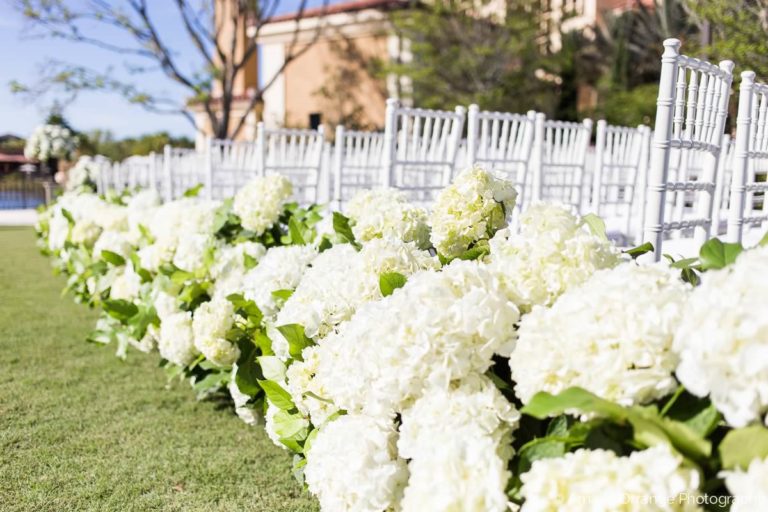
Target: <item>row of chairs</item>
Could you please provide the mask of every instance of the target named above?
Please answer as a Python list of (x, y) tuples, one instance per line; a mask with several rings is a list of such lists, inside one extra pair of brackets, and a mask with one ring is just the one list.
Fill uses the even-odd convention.
[(729, 241), (740, 241), (746, 227), (764, 227), (768, 221), (768, 202), (764, 201), (768, 158), (768, 86), (756, 83), (754, 73), (743, 72), (735, 141), (724, 133), (734, 63), (725, 60), (718, 66), (680, 54), (678, 40), (667, 40), (664, 50), (655, 128), (613, 126), (598, 120), (594, 147), (590, 145), (592, 137), (592, 120), (577, 123), (549, 120), (534, 111), (523, 114), (481, 111), (476, 105), (444, 111), (410, 108), (393, 99), (387, 100), (385, 132), (352, 131), (338, 125), (333, 147), (326, 141), (323, 126), (316, 130), (267, 129), (259, 123), (255, 142), (210, 140), (199, 151), (166, 147), (162, 155), (132, 157), (101, 172), (100, 187), (151, 186), (161, 191), (166, 198), (177, 197), (186, 189), (201, 182), (209, 198), (228, 197), (253, 176), (276, 172), (289, 176), (295, 184), (297, 200), (304, 202), (331, 202), (339, 209), (359, 189), (385, 185), (406, 190), (414, 201), (430, 204), (439, 190), (448, 184), (457, 170), (474, 163), (513, 178), (519, 189), (518, 206), (537, 200), (554, 200), (570, 204), (582, 213), (594, 212), (606, 219), (610, 235), (623, 245), (651, 241), (658, 259), (663, 251), (689, 254), (708, 237), (726, 234)]

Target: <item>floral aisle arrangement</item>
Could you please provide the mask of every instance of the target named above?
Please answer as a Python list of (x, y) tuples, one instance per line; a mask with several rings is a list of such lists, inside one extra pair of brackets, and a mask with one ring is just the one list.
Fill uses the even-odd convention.
[(43, 162), (52, 159), (58, 159), (69, 160), (77, 147), (77, 140), (70, 130), (64, 126), (51, 124), (45, 124), (37, 127), (27, 140), (24, 151), (25, 157), (29, 159)]
[(97, 182), (100, 171), (103, 165), (107, 164), (106, 157), (100, 156), (92, 156), (84, 155), (79, 157), (76, 163), (67, 172), (65, 187), (66, 190), (71, 192), (76, 191), (95, 192), (97, 189)]
[(275, 175), (255, 179), (229, 200), (217, 202), (188, 197), (162, 204), (151, 190), (99, 197), (80, 188), (67, 193), (39, 217), (41, 249), (52, 256), (76, 299), (104, 311), (90, 341), (115, 345), (123, 358), (130, 348), (158, 352), (170, 377), (189, 381), (199, 397), (229, 394), (239, 417), (250, 424), (262, 423), (272, 442), (294, 454), (293, 470), (326, 511), (705, 510), (734, 500), (732, 510), (761, 510), (751, 500), (764, 500), (768, 458), (768, 430), (763, 426), (768, 408), (768, 323), (765, 302), (768, 274), (768, 246), (743, 252), (740, 246), (710, 240), (697, 259), (642, 266), (634, 260), (644, 248), (621, 252), (609, 242), (597, 217), (576, 215), (568, 207), (545, 203), (531, 205), (509, 226), (516, 198), (515, 185), (477, 167), (464, 171), (440, 193), (432, 212), (411, 204), (402, 191), (366, 190), (349, 203), (348, 215), (290, 203), (291, 181)]

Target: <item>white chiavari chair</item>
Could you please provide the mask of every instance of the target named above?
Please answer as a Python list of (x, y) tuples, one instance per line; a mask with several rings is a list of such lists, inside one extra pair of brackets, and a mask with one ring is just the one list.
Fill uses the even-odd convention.
[(638, 203), (638, 187), (645, 182), (641, 177), (647, 172), (650, 147), (650, 128), (641, 124), (638, 128), (608, 125), (603, 119), (597, 122), (597, 130), (591, 196), (591, 210), (605, 220), (609, 236), (620, 244), (626, 246), (632, 244), (639, 235), (639, 225), (633, 221), (639, 217), (641, 207)]
[[(708, 238), (712, 220), (713, 198), (716, 185), (716, 175), (723, 137), (732, 78), (733, 62), (724, 60), (719, 66), (680, 54), (680, 40), (669, 39), (664, 42), (665, 49), (661, 59), (662, 65), (649, 172), (644, 234), (644, 240), (654, 245), (653, 258), (659, 260), (664, 252), (685, 256), (697, 255), (699, 246)], [(664, 243), (667, 234), (679, 231), (684, 235), (693, 229), (693, 239), (681, 238), (681, 243)], [(670, 172), (670, 158), (674, 150), (679, 150), (681, 163), (676, 174)]]
[(396, 99), (387, 99), (386, 106), (385, 129), (381, 185), (407, 190), (412, 200), (421, 203), (430, 203), (436, 196), (437, 192), (449, 184), (451, 180), (462, 135), (466, 111), (464, 107), (459, 106), (453, 111), (443, 111), (404, 107)]
[(467, 165), (479, 165), (513, 181), (519, 191), (515, 209), (520, 210), (525, 202), (526, 185), (529, 179), (529, 166), (533, 149), (536, 113), (530, 110), (526, 115), (520, 114), (485, 111), (480, 111), (478, 105), (473, 104), (468, 107), (467, 150)]
[(209, 159), (211, 179), (211, 198), (220, 199), (232, 196), (251, 179), (258, 176), (257, 159), (257, 144), (253, 141), (237, 141), (221, 139), (211, 139), (206, 142), (206, 149), (211, 155)]
[(536, 119), (533, 156), (532, 199), (554, 201), (571, 205), (579, 211), (583, 211), (586, 158), (590, 142), (592, 127), (592, 119), (585, 119), (582, 123), (551, 120), (544, 120), (543, 115), (539, 114)]
[(379, 132), (353, 131), (339, 125), (335, 133), (332, 186), (334, 207), (341, 211), (345, 203), (356, 193), (361, 190), (374, 188), (380, 185), (379, 180), (384, 148), (384, 134)]
[[(727, 239), (731, 242), (742, 242), (747, 246), (753, 245), (761, 239), (768, 227), (768, 193), (768, 106), (768, 85), (755, 82), (755, 72), (746, 71), (741, 74), (741, 79), (734, 155), (733, 176), (731, 181), (730, 204), (728, 220)], [(745, 231), (745, 227), (753, 228)]]
[(317, 130), (295, 129), (266, 129), (263, 123), (257, 123), (257, 169), (260, 176), (273, 173), (284, 175), (292, 181), (294, 190), (294, 199), (303, 204), (316, 203), (327, 199), (327, 191), (321, 185), (323, 181), (321, 174), (323, 166), (325, 149), (324, 128), (321, 124)]

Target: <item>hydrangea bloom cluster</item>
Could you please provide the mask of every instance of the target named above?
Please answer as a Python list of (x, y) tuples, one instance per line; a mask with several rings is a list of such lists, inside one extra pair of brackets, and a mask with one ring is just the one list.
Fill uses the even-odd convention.
[(243, 242), (235, 245), (219, 245), (209, 272), (213, 283), (209, 293), (213, 298), (224, 298), (240, 290), (245, 275), (248, 271), (250, 265), (256, 264), (267, 251), (262, 244), (255, 242)]
[(323, 427), (313, 442), (307, 457), (305, 476), (309, 489), (318, 499), (323, 510), (343, 512), (380, 512), (395, 507), (399, 502), (403, 487), (408, 477), (406, 462), (397, 456), (396, 444), (397, 436), (392, 424), (366, 416), (353, 414), (342, 416)]
[(430, 223), (432, 228), (431, 239), (434, 246), (441, 255), (448, 258), (459, 256), (477, 242), (484, 239), (490, 239), (496, 231), (507, 225), (507, 219), (515, 204), (517, 193), (512, 183), (496, 177), (489, 172), (475, 166), (460, 173), (451, 184), (440, 192), (430, 216)]
[(458, 260), (445, 267), (441, 272), (425, 271), (414, 274), (405, 286), (382, 300), (365, 304), (335, 332), (328, 335), (320, 346), (316, 379), (336, 405), (350, 412), (364, 411), (377, 417), (401, 410), (433, 386), (447, 387), (449, 383), (488, 370), (493, 354), (509, 355), (513, 347), (515, 338), (515, 324), (519, 318), (518, 310), (506, 297), (492, 274), (477, 262)]
[(366, 242), (378, 238), (387, 238), (394, 237), (406, 242), (413, 242), (420, 248), (427, 248), (429, 244), (429, 236), (428, 215), (425, 209), (412, 204), (408, 201), (407, 196), (404, 192), (396, 189), (388, 188), (361, 191), (352, 198), (347, 206), (347, 213), (353, 222), (352, 229), (356, 239), (361, 242)]
[(490, 254), (486, 260), (497, 272), (509, 296), (523, 312), (529, 312), (534, 305), (550, 305), (567, 289), (582, 283), (597, 270), (616, 266), (620, 260), (620, 251), (608, 241), (592, 234), (588, 231), (579, 217), (562, 205), (539, 203), (527, 208), (520, 216), (520, 233), (513, 233), (508, 230), (499, 230), (490, 242)]
[(194, 347), (214, 364), (221, 366), (229, 366), (236, 362), (240, 354), (238, 347), (226, 339), (227, 332), (232, 326), (233, 322), (234, 308), (231, 302), (222, 298), (217, 298), (200, 305), (194, 312), (192, 327), (194, 336)]
[(746, 470), (723, 471), (720, 476), (724, 478), (727, 489), (734, 497), (730, 512), (751, 512), (768, 509), (768, 458), (754, 458)]
[(192, 362), (198, 353), (194, 343), (194, 337), (192, 327), (192, 316), (190, 312), (179, 312), (166, 317), (161, 324), (158, 340), (158, 348), (161, 356), (168, 361), (179, 366), (186, 366)]
[(245, 229), (253, 231), (258, 237), (275, 224), (282, 213), (285, 204), (292, 194), (292, 184), (288, 178), (278, 175), (269, 175), (262, 177), (258, 177), (254, 179), (238, 191), (234, 198), (232, 211), (240, 217), (241, 224)]
[(68, 159), (77, 147), (77, 140), (69, 129), (60, 125), (47, 124), (38, 126), (26, 141), (24, 152), (25, 157), (31, 160), (43, 161), (54, 158), (57, 159)]
[(733, 264), (721, 270), (707, 272), (703, 277), (703, 282), (693, 293), (683, 313), (683, 319), (675, 336), (674, 347), (681, 359), (676, 374), (689, 391), (699, 396), (708, 396), (730, 425), (740, 427), (759, 420), (768, 412), (768, 303), (768, 246), (743, 252)]
[(523, 505), (522, 512), (540, 512), (556, 510), (577, 510), (646, 512), (650, 510), (661, 512), (694, 511), (703, 510), (694, 499), (699, 493), (700, 476), (697, 471), (684, 467), (682, 457), (673, 454), (664, 444), (646, 450), (634, 452), (627, 457), (619, 457), (612, 451), (582, 449), (559, 458), (540, 459), (533, 462), (531, 469), (520, 477), (523, 482), (522, 493), (526, 500)]
[(96, 183), (102, 165), (106, 163), (104, 157), (97, 156), (95, 157), (85, 155), (78, 158), (77, 163), (67, 171), (66, 189), (71, 191), (84, 189), (91, 190), (95, 190)]
[(308, 266), (317, 255), (317, 250), (310, 245), (293, 245), (269, 248), (261, 259), (257, 266), (247, 272), (243, 278), (242, 291), (246, 298), (254, 301), (268, 320), (273, 322), (279, 308), (279, 304), (273, 292), (281, 290), (292, 290), (296, 288)]
[(437, 267), (438, 261), (427, 252), (419, 250), (414, 243), (406, 243), (394, 238), (378, 238), (366, 243), (358, 253), (350, 244), (337, 245), (325, 251), (315, 258), (293, 294), (285, 303), (276, 320), (276, 325), (297, 324), (304, 326), (306, 335), (314, 339), (322, 338), (343, 321), (348, 320), (357, 308), (364, 303), (381, 298), (379, 280), (381, 273), (394, 272), (408, 276), (419, 270)]
[(677, 273), (665, 266), (643, 266), (627, 263), (612, 269), (599, 271), (583, 284), (566, 292), (550, 307), (536, 307), (521, 320), (517, 345), (510, 358), (510, 366), (517, 396), (525, 403), (538, 391), (557, 393), (572, 386), (579, 386), (607, 399), (625, 405), (642, 404), (669, 394), (677, 385), (673, 375), (678, 359), (672, 348), (673, 336), (683, 317), (683, 309), (691, 287), (680, 280)]

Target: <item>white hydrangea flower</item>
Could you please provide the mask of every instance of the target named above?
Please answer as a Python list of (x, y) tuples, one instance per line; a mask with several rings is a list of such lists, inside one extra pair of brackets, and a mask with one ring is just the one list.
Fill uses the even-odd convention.
[(94, 258), (100, 258), (103, 250), (106, 250), (117, 254), (127, 259), (130, 255), (132, 251), (132, 246), (130, 242), (127, 238), (125, 232), (108, 230), (101, 232), (94, 245), (93, 252)]
[(390, 421), (384, 422), (362, 415), (344, 415), (324, 426), (319, 432), (312, 444), (308, 454), (304, 473), (309, 490), (317, 497), (323, 510), (338, 512), (380, 512), (395, 507), (399, 500), (408, 475), (405, 461), (399, 458), (395, 449), (396, 433)]
[(111, 285), (110, 294), (110, 299), (120, 299), (132, 302), (140, 295), (142, 283), (141, 278), (134, 270), (132, 264), (128, 264), (121, 268)]
[(498, 231), (490, 242), (490, 255), (486, 258), (489, 264), (499, 276), (510, 298), (525, 314), (535, 305), (551, 305), (565, 290), (584, 282), (597, 270), (616, 266), (620, 261), (620, 251), (610, 242), (593, 235), (582, 225), (581, 220), (564, 206), (542, 203), (530, 206), (520, 217), (520, 234), (512, 234), (507, 230)]
[(167, 292), (163, 290), (154, 290), (152, 303), (159, 318), (162, 321), (174, 314), (180, 312), (178, 295)]
[(722, 471), (719, 476), (724, 477), (727, 490), (735, 497), (729, 512), (753, 512), (761, 510), (768, 510), (768, 458), (762, 459), (756, 458), (751, 461), (747, 470)]
[(677, 376), (686, 389), (698, 396), (708, 396), (732, 427), (741, 427), (761, 419), (768, 410), (768, 306), (768, 246), (743, 252), (732, 265), (720, 270), (706, 272), (702, 277), (702, 284), (695, 289), (683, 313), (683, 319), (675, 336), (674, 349), (680, 354), (680, 363), (677, 369)]
[(460, 433), (430, 447), (430, 453), (412, 460), (408, 467), (410, 475), (401, 505), (402, 512), (443, 511), (451, 510), (460, 511), (502, 512), (509, 510), (505, 488), (510, 475), (506, 467), (506, 461), (497, 455), (495, 445), (491, 438)]
[(406, 242), (413, 242), (420, 248), (427, 248), (429, 244), (429, 236), (428, 215), (425, 209), (409, 203), (407, 196), (403, 191), (391, 188), (376, 189), (359, 191), (347, 204), (347, 212), (352, 222), (352, 230), (356, 240), (360, 242), (365, 242), (379, 238), (396, 238)]
[[(309, 417), (314, 425), (322, 425), (332, 415), (339, 410), (327, 399), (328, 393), (322, 386), (322, 380), (314, 379), (320, 363), (319, 346), (309, 346), (302, 351), (302, 361), (296, 360), (288, 367), (286, 372), (287, 388), (295, 405), (301, 414)], [(311, 393), (321, 398), (321, 401), (307, 394)]]
[(180, 269), (191, 272), (195, 272), (205, 267), (207, 254), (211, 254), (215, 246), (215, 240), (209, 234), (192, 234), (184, 237), (180, 239), (172, 260), (174, 265)]
[(95, 223), (89, 220), (81, 220), (74, 225), (71, 231), (71, 242), (77, 245), (83, 245), (88, 247), (93, 246), (95, 242), (98, 238), (101, 232), (101, 228)]
[(243, 227), (254, 232), (258, 237), (277, 222), (284, 209), (285, 204), (293, 193), (292, 185), (289, 179), (280, 175), (269, 175), (262, 177), (257, 177), (243, 187), (236, 193), (233, 203), (233, 212), (239, 216)]
[(214, 298), (225, 298), (230, 295), (239, 292), (242, 287), (244, 277), (248, 270), (246, 266), (246, 257), (258, 262), (267, 251), (262, 244), (254, 242), (244, 242), (234, 245), (226, 245), (219, 247), (209, 272), (214, 283), (208, 293)]
[(519, 424), (520, 414), (513, 405), (508, 402), (492, 382), (485, 376), (475, 375), (447, 388), (437, 388), (429, 390), (410, 407), (402, 412), (402, 422), (398, 447), (401, 457), (408, 459), (431, 456), (434, 452), (434, 445), (442, 444), (441, 440), (460, 435), (467, 438), (485, 436), (492, 440), (499, 454), (504, 460), (508, 460), (512, 453), (511, 445), (512, 433)]
[(170, 243), (166, 238), (138, 250), (137, 253), (142, 268), (156, 273), (163, 264), (170, 263), (173, 259), (175, 248), (175, 243)]
[(264, 415), (265, 421), (264, 429), (268, 437), (273, 443), (273, 444), (282, 449), (287, 449), (286, 445), (280, 441), (280, 436), (275, 431), (275, 415), (281, 410), (267, 401), (266, 411)]
[(547, 512), (555, 510), (586, 510), (598, 512), (663, 512), (682, 511), (689, 512), (702, 510), (696, 503), (700, 478), (698, 472), (685, 466), (681, 457), (672, 453), (666, 445), (659, 445), (646, 450), (634, 452), (627, 457), (619, 457), (613, 451), (581, 449), (560, 458), (547, 458), (534, 461), (530, 470), (521, 476), (523, 484), (521, 493), (525, 500), (521, 512)]
[[(419, 250), (414, 244), (390, 238), (371, 240), (358, 253), (350, 244), (339, 244), (325, 251), (312, 261), (311, 267), (306, 271), (294, 293), (285, 303), (276, 320), (276, 325), (297, 324), (304, 326), (306, 336), (317, 340), (325, 336), (340, 323), (349, 319), (357, 308), (364, 303), (381, 298), (379, 279), (383, 272), (396, 272), (408, 276), (419, 270), (438, 267), (438, 261), (427, 252)], [(282, 339), (272, 342), (285, 343)]]
[(456, 260), (439, 272), (423, 271), (414, 274), (403, 287), (381, 300), (363, 305), (349, 321), (340, 325), (338, 331), (328, 335), (320, 346), (319, 355), (320, 362), (315, 378), (320, 386), (337, 406), (350, 412), (365, 411), (377, 417), (401, 410), (423, 394), (424, 390), (434, 386), (447, 387), (450, 382), (488, 370), (493, 354), (510, 355), (516, 337), (515, 326), (519, 318), (518, 310), (505, 296), (493, 274), (477, 262)]
[(513, 184), (509, 181), (496, 177), (491, 173), (478, 167), (474, 167), (461, 172), (450, 185), (441, 191), (438, 196), (430, 217), (432, 243), (440, 254), (446, 257), (456, 257), (463, 253), (475, 242), (492, 237), (495, 232), (507, 225), (507, 218), (514, 207), (517, 194)]
[(270, 248), (261, 259), (257, 266), (247, 272), (243, 279), (242, 288), (245, 298), (254, 301), (263, 313), (267, 321), (273, 320), (278, 311), (278, 304), (271, 292), (275, 291), (289, 289), (293, 290), (299, 283), (308, 266), (317, 255), (317, 250), (309, 245), (289, 245)]
[(247, 394), (243, 393), (239, 388), (236, 382), (237, 364), (233, 364), (230, 380), (228, 387), (230, 394), (235, 406), (235, 411), (239, 418), (249, 425), (253, 426), (259, 423), (259, 416), (256, 411), (247, 404), (250, 398)]
[(154, 189), (144, 189), (133, 194), (128, 200), (126, 206), (130, 212), (145, 211), (158, 206), (162, 203), (162, 199), (158, 191)]
[(24, 151), (25, 157), (32, 160), (44, 161), (51, 158), (62, 159), (68, 159), (77, 147), (77, 140), (68, 128), (58, 125), (47, 124), (38, 126), (33, 132), (27, 140)]
[(191, 363), (197, 355), (197, 351), (194, 345), (194, 337), (192, 329), (192, 316), (190, 312), (179, 312), (168, 317), (161, 322), (160, 331), (158, 341), (158, 348), (162, 357), (172, 363), (179, 366), (185, 366)]
[(677, 387), (673, 373), (679, 359), (672, 350), (673, 336), (683, 317), (683, 309), (691, 288), (680, 280), (677, 273), (664, 265), (642, 266), (626, 263), (613, 269), (598, 271), (582, 285), (568, 290), (549, 308), (538, 306), (522, 318), (517, 345), (509, 360), (517, 396), (526, 404), (537, 391), (558, 393), (572, 386), (579, 386), (606, 399), (625, 405), (642, 404), (665, 396)]
[(215, 213), (222, 203), (216, 201), (211, 201), (194, 198), (181, 198), (176, 200), (168, 202), (153, 210), (153, 215), (146, 222), (146, 226), (158, 244), (162, 247), (169, 247), (173, 249), (183, 240), (193, 235), (211, 235), (214, 227)]
[(194, 344), (198, 351), (204, 355), (206, 359), (219, 366), (229, 366), (236, 362), (241, 353), (238, 347), (226, 339), (226, 335), (233, 324), (234, 308), (231, 302), (225, 299), (214, 299), (203, 303), (195, 310), (192, 324), (194, 339)]
[(85, 155), (79, 157), (76, 163), (67, 171), (66, 190), (77, 190), (86, 187), (94, 187), (102, 166), (110, 164), (105, 157), (98, 155), (94, 157)]

